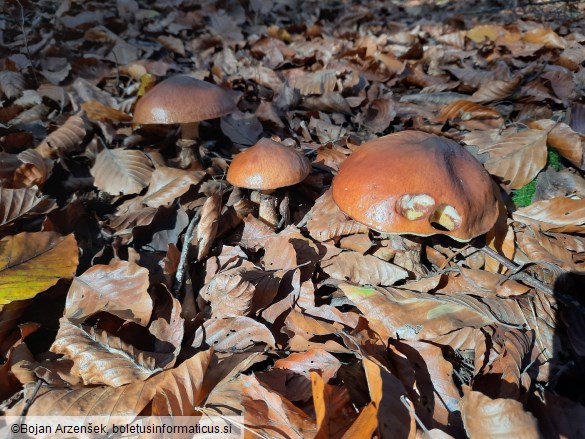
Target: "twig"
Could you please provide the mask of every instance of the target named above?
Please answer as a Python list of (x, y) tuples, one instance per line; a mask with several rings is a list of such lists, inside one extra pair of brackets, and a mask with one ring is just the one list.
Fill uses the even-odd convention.
[(173, 296), (177, 297), (183, 283), (185, 269), (187, 256), (190, 246), (190, 244), (193, 238), (196, 226), (200, 218), (200, 211), (198, 210), (191, 220), (186, 231), (185, 238), (178, 266), (172, 291)]
[(21, 4), (20, 0), (17, 0), (18, 5), (20, 6), (21, 16), (21, 28), (24, 40), (25, 49), (28, 57), (28, 59), (31, 65), (31, 69), (36, 86), (38, 86), (38, 80), (36, 76), (35, 69), (32, 61), (32, 57), (29, 49), (25, 26), (25, 18), (23, 5)]
[(21, 412), (20, 416), (22, 417), (26, 416), (26, 415), (32, 404), (43, 382), (41, 379), (38, 379), (31, 395), (25, 402), (25, 404)]
[(429, 431), (417, 415), (415, 411), (411, 405), (409, 404), (410, 400), (404, 395), (401, 395), (400, 398), (401, 403), (406, 407), (410, 414), (414, 417), (416, 422), (418, 425), (423, 431), (427, 436), (431, 434), (430, 433)]
[(480, 247), (476, 247), (488, 256), (492, 258), (505, 267), (514, 272), (514, 276), (528, 285), (532, 287), (540, 290), (546, 294), (555, 298), (564, 304), (573, 306), (581, 312), (585, 314), (585, 307), (579, 302), (565, 293), (561, 291), (553, 289), (539, 280), (527, 273), (518, 270), (522, 267), (520, 267), (508, 258), (498, 253), (487, 245), (484, 245)]

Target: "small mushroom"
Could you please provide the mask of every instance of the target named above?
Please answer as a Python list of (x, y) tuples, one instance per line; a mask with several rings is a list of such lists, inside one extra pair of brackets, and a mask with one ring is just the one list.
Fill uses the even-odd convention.
[(252, 189), (260, 192), (260, 199), (259, 218), (274, 228), (278, 223), (278, 215), (277, 210), (278, 200), (273, 194), (274, 190), (299, 183), (307, 177), (311, 169), (311, 165), (308, 159), (293, 149), (272, 140), (264, 138), (260, 140), (253, 146), (236, 155), (227, 171), (227, 181), (234, 186), (243, 188)]
[(134, 112), (133, 123), (142, 125), (153, 124), (181, 124), (181, 138), (178, 144), (183, 148), (192, 146), (197, 140), (199, 136), (199, 123), (205, 120), (214, 119), (233, 112), (236, 108), (235, 103), (228, 93), (217, 85), (185, 75), (177, 75), (164, 80), (151, 89), (137, 102)]
[(334, 200), (341, 210), (355, 220), (381, 232), (427, 236), (435, 234), (447, 235), (460, 242), (466, 242), (490, 230), (498, 218), (498, 207), (490, 176), (479, 162), (461, 146), (450, 140), (434, 135), (417, 131), (405, 131), (379, 138), (365, 143), (344, 161), (332, 185), (332, 193)]

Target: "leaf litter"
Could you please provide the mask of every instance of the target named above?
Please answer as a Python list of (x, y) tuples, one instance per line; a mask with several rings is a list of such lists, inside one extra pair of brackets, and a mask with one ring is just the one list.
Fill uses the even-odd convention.
[[(243, 414), (246, 432), (264, 437), (527, 437), (580, 437), (584, 435), (583, 302), (585, 259), (583, 181), (585, 46), (582, 3), (474, 2), (382, 2), (318, 3), (309, 1), (229, 3), (211, 0), (192, 5), (176, 2), (62, 3), (57, 10), (54, 2), (7, 2), (7, 15), (0, 32), (0, 100), (0, 354), (0, 411), (5, 415), (62, 415), (193, 415), (198, 413)], [(426, 131), (460, 142), (489, 172), (499, 195), (499, 219), (485, 238), (493, 256), (479, 254), (476, 247), (444, 238), (391, 235), (371, 230), (345, 215), (334, 202), (329, 186), (345, 160), (363, 143), (386, 134), (410, 130)], [(189, 74), (230, 91), (238, 112), (200, 123), (194, 147), (184, 147), (177, 126), (134, 126), (130, 120), (136, 101), (156, 83), (176, 73)], [(266, 136), (294, 148), (312, 161), (311, 175), (298, 185), (273, 191), (280, 223), (274, 227), (259, 220), (259, 202), (265, 194), (229, 186), (224, 177), (234, 155)]]

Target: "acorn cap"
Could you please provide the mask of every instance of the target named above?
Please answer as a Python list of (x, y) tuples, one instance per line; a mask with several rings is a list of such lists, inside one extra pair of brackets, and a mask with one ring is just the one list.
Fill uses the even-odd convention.
[(332, 195), (339, 208), (353, 219), (377, 231), (424, 236), (439, 234), (447, 235), (459, 241), (468, 241), (490, 230), (498, 217), (498, 207), (490, 176), (479, 162), (461, 146), (450, 140), (420, 131), (404, 131), (367, 142), (361, 146), (342, 163), (340, 170), (332, 185)]
[(258, 190), (270, 190), (293, 185), (299, 183), (307, 177), (311, 169), (311, 165), (308, 159), (293, 149), (266, 138), (262, 138), (255, 145), (237, 154), (233, 160), (228, 170), (227, 177), (228, 182), (234, 186), (239, 187)]
[(176, 124), (191, 123), (216, 118), (233, 112), (236, 108), (235, 103), (226, 91), (214, 84), (184, 75), (177, 75), (160, 82), (149, 91), (137, 102), (134, 112), (133, 122), (139, 124)]

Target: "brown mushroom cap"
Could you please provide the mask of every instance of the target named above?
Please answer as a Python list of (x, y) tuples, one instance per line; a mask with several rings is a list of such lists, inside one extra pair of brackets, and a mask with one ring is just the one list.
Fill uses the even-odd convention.
[(307, 177), (311, 169), (311, 165), (308, 159), (293, 149), (272, 140), (264, 138), (259, 140), (255, 145), (236, 155), (228, 169), (227, 178), (228, 182), (234, 186), (258, 190), (270, 190), (293, 185), (299, 183)]
[(337, 206), (352, 218), (378, 231), (426, 236), (437, 234), (446, 234), (459, 241), (467, 241), (490, 230), (498, 217), (498, 207), (490, 176), (476, 159), (457, 143), (438, 136), (417, 131), (405, 131), (379, 138), (365, 143), (344, 161), (332, 185), (332, 194)]
[(137, 103), (135, 108), (133, 122), (140, 124), (180, 124), (197, 122), (223, 116), (234, 111), (236, 107), (229, 94), (217, 85), (185, 75), (177, 75), (169, 78), (159, 83), (144, 95)]

